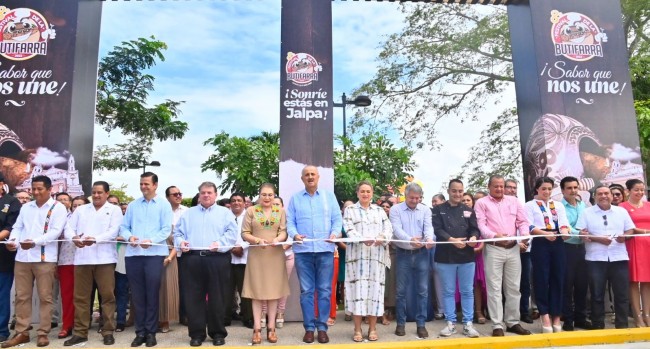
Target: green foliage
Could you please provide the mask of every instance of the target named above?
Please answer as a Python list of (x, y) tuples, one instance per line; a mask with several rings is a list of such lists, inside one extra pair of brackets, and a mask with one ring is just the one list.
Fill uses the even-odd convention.
[(334, 153), (335, 193), (339, 200), (356, 200), (355, 188), (358, 183), (363, 180), (369, 180), (374, 186), (375, 196), (379, 196), (390, 188), (397, 188), (407, 183), (406, 179), (414, 169), (414, 165), (411, 159), (413, 152), (405, 147), (396, 148), (385, 135), (376, 132), (363, 135), (356, 143), (341, 136), (336, 138), (341, 144), (345, 143), (347, 147), (347, 153), (339, 149)]
[(207, 161), (203, 162), (201, 166), (202, 171), (215, 171), (222, 182), (219, 186), (223, 195), (226, 191), (241, 192), (251, 197), (256, 196), (260, 185), (267, 182), (273, 184), (277, 187), (279, 183), (279, 133), (263, 132), (259, 135), (246, 138), (242, 137), (232, 137), (223, 131), (203, 143), (215, 147), (215, 152), (209, 156)]
[(470, 157), (463, 166), (461, 172), (456, 178), (462, 178), (465, 184), (467, 191), (474, 192), (481, 190), (486, 190), (489, 177), (496, 174), (505, 174), (509, 177), (519, 178), (523, 177), (521, 158), (519, 155), (521, 148), (516, 115), (516, 109), (512, 108), (503, 112), (494, 122), (490, 123), (486, 129), (482, 131), (479, 142), (470, 149)]
[[(402, 11), (407, 15), (402, 31), (392, 35), (383, 43), (378, 59), (380, 67), (374, 77), (354, 93), (370, 95), (374, 102), (370, 113), (358, 114), (353, 123), (354, 128), (371, 129), (381, 125), (396, 127), (405, 143), (414, 144), (419, 148), (426, 146), (436, 150), (440, 145), (437, 136), (438, 123), (442, 118), (454, 117), (461, 122), (478, 119), (487, 105), (499, 103), (501, 93), (513, 85), (512, 57), (506, 8), (500, 6), (433, 5), (402, 3)], [(489, 174), (498, 172), (507, 177), (521, 177), (521, 160), (516, 113), (509, 109), (502, 112), (498, 120), (488, 125), (477, 144), (472, 148), (470, 158), (463, 166), (461, 175), (469, 180), (469, 187), (473, 189), (484, 188), (484, 182)], [(623, 24), (628, 43), (628, 51), (635, 101), (650, 100), (650, 80), (648, 76), (650, 65), (650, 0), (622, 0)], [(639, 125), (642, 147), (650, 133), (645, 123), (639, 120)], [(644, 151), (644, 163), (650, 163), (650, 151)]]
[(148, 98), (150, 93), (154, 91), (155, 77), (144, 72), (155, 66), (158, 60), (164, 61), (163, 50), (167, 49), (167, 45), (151, 36), (151, 40), (146, 38), (122, 42), (121, 46), (116, 46), (99, 63), (95, 121), (107, 132), (118, 130), (129, 139), (127, 143), (98, 147), (94, 155), (94, 169), (125, 170), (129, 164), (146, 162), (151, 152), (153, 141), (177, 140), (183, 137), (188, 129), (187, 123), (177, 120), (180, 113), (179, 107), (183, 102), (167, 100), (149, 107)]
[(112, 184), (110, 184), (110, 194), (118, 197), (120, 203), (129, 203), (135, 199), (127, 194), (126, 193), (127, 185), (122, 183), (119, 187)]
[[(239, 191), (250, 197), (256, 196), (260, 184), (268, 182), (278, 186), (279, 182), (279, 134), (267, 132), (246, 138), (231, 136), (222, 131), (203, 143), (214, 147), (216, 151), (201, 165), (202, 171), (215, 171), (222, 182), (219, 186), (221, 193)], [(398, 187), (405, 183), (405, 179), (413, 169), (411, 158), (413, 152), (404, 147), (398, 149), (381, 133), (371, 133), (360, 138), (357, 143), (339, 136), (338, 141), (346, 144), (347, 152), (339, 148), (334, 152), (335, 192), (340, 200), (356, 198), (354, 189), (359, 181), (366, 179), (374, 183), (376, 195), (386, 191), (389, 186)]]
[(193, 196), (191, 197), (187, 197), (182, 199), (181, 204), (182, 205), (187, 207), (191, 207), (191, 204)]
[(502, 92), (513, 80), (511, 52), (507, 18), (504, 7), (492, 7), (455, 5), (409, 4), (401, 5), (406, 17), (405, 26), (401, 32), (390, 36), (385, 42), (378, 57), (380, 68), (373, 79), (362, 86), (356, 92), (370, 95), (374, 102), (368, 117), (391, 123), (399, 132), (402, 140), (409, 144), (416, 142), (417, 147), (427, 146), (434, 148), (439, 146), (437, 138), (437, 122), (446, 117), (455, 116), (463, 121), (476, 119), (479, 111), (488, 104), (497, 101), (493, 97)]

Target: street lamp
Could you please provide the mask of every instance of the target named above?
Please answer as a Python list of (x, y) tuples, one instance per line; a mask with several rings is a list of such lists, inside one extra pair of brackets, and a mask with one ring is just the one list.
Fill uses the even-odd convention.
[(161, 166), (161, 163), (158, 161), (152, 161), (149, 163), (144, 162), (141, 164), (136, 163), (134, 164), (130, 164), (126, 167), (129, 169), (138, 169), (142, 168), (143, 170), (143, 174), (146, 173), (146, 166), (150, 166), (157, 167)]
[[(333, 107), (339, 107), (343, 108), (343, 136), (345, 139), (347, 135), (346, 128), (347, 130), (346, 123), (346, 105), (353, 105), (359, 107), (366, 107), (371, 105), (371, 100), (368, 96), (362, 95), (358, 96), (352, 100), (348, 100), (345, 93), (343, 93), (341, 99), (342, 97), (342, 103), (333, 103)], [(346, 152), (346, 142), (344, 142), (344, 155)]]

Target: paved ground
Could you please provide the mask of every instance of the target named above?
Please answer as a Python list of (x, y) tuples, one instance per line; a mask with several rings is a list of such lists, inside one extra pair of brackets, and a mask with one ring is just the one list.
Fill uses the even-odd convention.
[[(187, 333), (187, 328), (178, 324), (173, 324), (169, 333), (161, 333), (157, 334), (158, 347), (189, 347), (189, 341)], [(343, 321), (343, 312), (339, 311), (337, 323), (329, 329), (330, 343), (356, 345), (351, 339), (353, 330), (352, 322)], [(407, 323), (406, 327), (407, 335), (403, 337), (394, 336), (395, 323), (386, 326), (378, 325), (379, 343), (411, 341), (422, 341), (415, 336), (415, 323)], [(293, 322), (285, 324), (284, 328), (276, 330), (280, 341), (275, 345), (304, 345), (301, 340), (304, 333), (302, 323)], [(228, 328), (229, 334), (226, 340), (226, 346), (249, 346), (253, 330), (243, 327), (239, 321), (233, 321), (233, 325)], [(123, 332), (115, 334), (116, 343), (113, 347), (118, 348), (129, 347), (134, 335), (133, 326)], [(445, 325), (443, 320), (427, 322), (426, 326), (430, 335), (429, 339), (447, 340), (444, 338), (439, 338), (438, 333)], [(89, 339), (85, 347), (94, 348), (104, 347), (101, 335), (96, 332), (97, 327), (95, 323)], [(49, 337), (51, 342), (50, 347), (63, 347), (64, 340), (57, 339), (58, 328), (53, 330)], [(486, 337), (491, 335), (491, 327), (488, 323), (484, 325), (475, 325), (481, 336)], [(541, 324), (537, 321), (533, 324), (522, 324), (534, 333), (541, 333)], [(27, 348), (35, 347), (35, 331), (32, 331), (32, 341), (23, 347)], [(461, 333), (463, 328), (459, 324), (457, 328), (460, 333), (449, 338), (464, 338)], [(207, 341), (202, 346), (212, 346), (212, 341)], [(273, 344), (263, 341), (262, 346), (272, 346)], [(643, 343), (645, 348), (650, 348), (650, 343)], [(364, 332), (367, 332), (367, 325), (364, 325)], [(506, 337), (515, 335), (506, 333)], [(610, 322), (608, 328), (612, 326)]]

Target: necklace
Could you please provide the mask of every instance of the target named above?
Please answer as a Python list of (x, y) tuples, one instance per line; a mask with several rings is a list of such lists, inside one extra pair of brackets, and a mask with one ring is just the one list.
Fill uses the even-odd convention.
[(279, 206), (273, 205), (271, 209), (271, 213), (269, 218), (267, 218), (264, 212), (262, 207), (259, 205), (255, 205), (255, 216), (258, 222), (262, 225), (264, 229), (271, 229), (274, 225), (280, 221), (280, 213)]

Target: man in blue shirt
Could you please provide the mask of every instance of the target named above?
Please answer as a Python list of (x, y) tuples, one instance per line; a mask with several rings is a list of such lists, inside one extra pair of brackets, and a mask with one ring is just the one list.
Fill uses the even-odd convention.
[(173, 215), (170, 203), (164, 198), (157, 196), (158, 180), (157, 175), (151, 172), (145, 172), (140, 177), (140, 189), (143, 195), (129, 204), (120, 229), (120, 234), (128, 243), (125, 258), (126, 275), (129, 281), (135, 313), (135, 325), (136, 337), (131, 344), (132, 347), (138, 347), (145, 343), (148, 348), (157, 345), (155, 334), (158, 327), (159, 293), (163, 268), (163, 260), (168, 254), (166, 240), (171, 233), (171, 227)]
[[(323, 240), (334, 239), (340, 237), (342, 228), (342, 216), (334, 193), (323, 189), (318, 189), (319, 174), (316, 166), (307, 166), (303, 169), (301, 178), (306, 188), (294, 194), (286, 210), (288, 235), (296, 242), (300, 242), (306, 239), (314, 239), (320, 241), (305, 241), (293, 246), (295, 257), (295, 265), (300, 284), (301, 292), (300, 299), (303, 316), (303, 325), (306, 331), (302, 341), (311, 344), (314, 340), (314, 330), (318, 331), (317, 338), (320, 344), (329, 342), (327, 322), (329, 313), (334, 261), (334, 243)], [(318, 299), (318, 319), (314, 316), (314, 295), (316, 291)]]
[(391, 208), (389, 217), (393, 227), (393, 234), (397, 240), (405, 240), (411, 242), (396, 242), (396, 268), (397, 272), (396, 293), (397, 324), (395, 334), (399, 336), (405, 336), (406, 308), (406, 298), (407, 288), (412, 278), (415, 278), (417, 289), (416, 333), (419, 338), (428, 338), (428, 333), (425, 327), (427, 311), (428, 284), (429, 278), (429, 258), (428, 250), (434, 247), (432, 219), (431, 209), (421, 203), (423, 192), (422, 188), (416, 183), (411, 182), (405, 187), (405, 202), (395, 205)]
[[(199, 187), (199, 205), (190, 208), (180, 218), (175, 228), (174, 237), (174, 243), (176, 247), (183, 255), (182, 272), (185, 284), (185, 292), (183, 301), (188, 315), (188, 329), (191, 346), (201, 346), (206, 337), (206, 322), (207, 324), (207, 333), (213, 340), (213, 345), (224, 345), (227, 332), (225, 325), (225, 309), (224, 304), (232, 299), (223, 300), (224, 296), (228, 294), (228, 289), (230, 284), (231, 258), (230, 250), (237, 240), (237, 236), (240, 232), (234, 216), (227, 208), (216, 205), (217, 191), (216, 185), (211, 182), (204, 182)], [(205, 298), (208, 294), (207, 305)]]
[(588, 285), (588, 281), (587, 266), (585, 258), (585, 246), (583, 241), (578, 236), (580, 232), (576, 227), (578, 219), (586, 207), (585, 203), (578, 199), (579, 186), (579, 182), (577, 178), (568, 176), (562, 179), (560, 183), (560, 187), (563, 195), (562, 203), (564, 204), (566, 213), (570, 226), (570, 234), (576, 235), (565, 240), (566, 271), (564, 283), (563, 306), (563, 311), (564, 322), (562, 327), (564, 331), (573, 331), (575, 327), (586, 329), (591, 329), (591, 323), (587, 318), (586, 305)]

